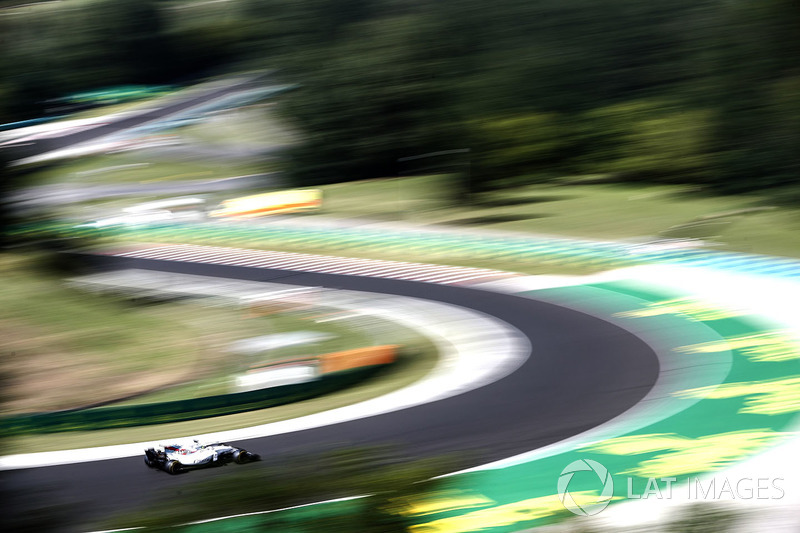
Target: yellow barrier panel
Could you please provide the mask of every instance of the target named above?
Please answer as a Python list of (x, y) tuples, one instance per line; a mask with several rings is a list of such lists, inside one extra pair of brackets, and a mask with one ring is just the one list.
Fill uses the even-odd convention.
[(226, 200), (222, 202), (222, 208), (209, 213), (209, 217), (224, 217), (253, 218), (267, 215), (282, 214), (306, 210), (312, 210), (320, 208), (322, 204), (322, 193), (320, 189), (295, 189), (289, 190), (272, 192)]

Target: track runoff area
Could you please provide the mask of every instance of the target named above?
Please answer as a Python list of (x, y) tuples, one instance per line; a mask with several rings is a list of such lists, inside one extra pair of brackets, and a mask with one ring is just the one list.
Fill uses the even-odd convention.
[[(442, 301), (495, 316), (522, 332), (531, 342), (531, 355), (514, 373), (476, 390), (422, 406), (310, 430), (247, 441), (248, 447), (279, 454), (308, 441), (325, 444), (343, 436), (352, 443), (395, 441), (420, 454), (482, 448), (481, 463), (451, 476), (452, 492), (431, 501), (410, 502), (407, 513), (415, 518), (414, 531), (517, 531), (573, 514), (593, 517), (587, 524), (618, 526), (663, 521), (674, 508), (707, 500), (749, 505), (761, 524), (784, 519), (782, 513), (800, 501), (800, 474), (790, 451), (796, 447), (796, 415), (800, 407), (800, 374), (796, 319), (771, 298), (785, 302), (800, 291), (795, 281), (696, 268), (642, 266), (585, 278), (524, 277), (511, 275), (446, 277), (447, 281), (418, 279), (406, 270), (393, 276), (383, 264), (380, 278), (370, 276), (377, 264), (358, 272), (324, 274), (324, 258), (308, 256), (309, 266), (262, 264), (250, 254), (237, 265), (236, 250), (172, 248), (170, 257), (155, 257), (152, 249), (127, 249), (105, 257), (125, 266), (267, 281), (282, 277), (285, 282), (405, 295)], [(42, 483), (92, 491), (109, 467), (126, 479), (127, 494), (110, 498), (101, 488), (94, 496), (98, 504), (132, 500), (144, 504), (154, 481), (140, 477), (139, 458), (85, 464), (11, 471), (9, 479), (30, 487)], [(337, 501), (312, 506), (320, 512), (334, 512), (353, 503)], [(227, 518), (243, 528), (258, 522), (261, 515)], [(180, 484), (193, 481), (187, 476), (163, 482)]]

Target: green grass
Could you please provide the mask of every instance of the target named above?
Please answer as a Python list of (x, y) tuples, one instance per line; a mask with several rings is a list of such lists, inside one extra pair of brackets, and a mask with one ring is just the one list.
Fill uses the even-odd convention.
[[(251, 317), (242, 310), (192, 303), (132, 304), (125, 300), (108, 296), (92, 296), (64, 286), (57, 274), (41, 269), (40, 258), (34, 254), (0, 254), (5, 277), (0, 292), (0, 331), (2, 335), (2, 368), (12, 378), (6, 390), (6, 412), (14, 413), (71, 408), (136, 395), (136, 403), (228, 393), (228, 376), (247, 370), (252, 364), (387, 343), (407, 344), (406, 330), (373, 318), (367, 323), (342, 320), (320, 323), (314, 318), (322, 309)], [(283, 332), (304, 330), (328, 334), (332, 338), (311, 344), (288, 347), (249, 357), (229, 354), (228, 347), (237, 340)], [(376, 330), (386, 334), (376, 339)]]
[(296, 141), (297, 137), (277, 114), (273, 104), (260, 104), (232, 110), (216, 114), (208, 120), (181, 128), (181, 136), (189, 140), (220, 145), (249, 146), (253, 145), (260, 146), (286, 145)]
[(365, 181), (324, 187), (324, 207), (321, 215), (380, 220), (403, 220), (412, 222), (603, 240), (652, 240), (675, 226), (684, 225), (698, 219), (725, 213), (732, 213), (719, 219), (721, 232), (718, 236), (705, 234), (703, 230), (696, 231), (692, 237), (708, 237), (721, 249), (761, 254), (800, 257), (800, 210), (791, 207), (772, 205), (771, 198), (765, 195), (714, 196), (679, 186), (604, 184), (564, 184), (531, 185), (485, 195), (472, 205), (456, 205), (446, 196), (447, 177), (428, 176)]
[[(242, 373), (252, 365), (260, 365), (278, 361), (316, 356), (316, 355), (381, 344), (395, 344), (415, 348), (423, 339), (409, 329), (377, 317), (367, 317), (361, 316), (333, 322), (321, 321), (315, 318), (321, 313), (323, 317), (332, 312), (338, 315), (338, 311), (317, 308), (301, 313), (283, 313), (262, 317), (237, 320), (239, 328), (226, 327), (227, 331), (238, 330), (242, 338), (265, 335), (274, 332), (299, 331), (312, 331), (330, 335), (332, 338), (309, 343), (273, 349), (256, 355), (244, 356), (229, 355), (207, 378), (169, 389), (139, 396), (130, 400), (117, 403), (117, 405), (129, 405), (160, 402), (230, 393), (234, 391), (231, 382), (232, 376)], [(209, 322), (223, 318), (226, 314), (217, 309), (211, 309)], [(207, 312), (209, 308), (195, 309), (187, 310), (191, 313)], [(247, 326), (248, 330), (244, 331), (242, 326)], [(376, 332), (381, 333), (379, 338)]]
[(210, 180), (261, 172), (262, 165), (258, 162), (248, 161), (199, 161), (187, 161), (165, 159), (160, 156), (148, 157), (146, 150), (94, 156), (69, 161), (37, 172), (31, 179), (32, 184), (40, 185), (55, 184), (71, 186), (84, 186), (129, 183), (147, 184), (152, 183), (191, 180)]
[[(786, 206), (769, 206), (769, 197), (751, 196), (714, 197), (679, 186), (629, 186), (618, 184), (582, 184), (566, 183), (530, 186), (483, 195), (471, 204), (455, 204), (445, 193), (450, 178), (442, 176), (379, 179), (323, 187), (323, 208), (319, 213), (302, 215), (311, 219), (318, 218), (323, 225), (331, 218), (344, 219), (376, 229), (371, 223), (406, 223), (444, 228), (462, 228), (604, 240), (621, 240), (633, 243), (651, 241), (661, 237), (701, 238), (714, 249), (783, 256), (800, 257), (800, 211)], [(189, 242), (332, 255), (482, 267), (532, 274), (585, 274), (605, 268), (602, 264), (581, 264), (542, 257), (536, 259), (500, 253), (476, 256), (473, 249), (427, 246), (389, 247), (353, 242), (343, 246), (315, 237), (284, 239), (257, 239), (257, 231), (215, 236), (211, 243), (200, 232), (178, 231), (174, 235), (154, 237), (163, 242)], [(127, 232), (122, 239), (137, 240), (136, 232)], [(139, 240), (154, 240), (153, 235), (144, 233)]]
[(267, 409), (220, 417), (169, 424), (109, 430), (4, 438), (4, 453), (11, 454), (82, 448), (90, 446), (100, 446), (162, 439), (166, 436), (186, 436), (247, 427), (290, 419), (345, 406), (379, 396), (414, 383), (433, 369), (438, 358), (438, 351), (431, 341), (412, 330), (397, 326), (396, 334), (403, 337), (407, 346), (412, 348), (410, 355), (402, 358), (393, 366), (376, 376), (353, 387), (313, 399)]
[[(278, 171), (279, 163), (254, 156), (250, 157), (207, 159), (162, 153), (158, 150), (143, 149), (112, 154), (97, 155), (62, 161), (58, 164), (44, 167), (28, 176), (28, 185), (53, 185), (81, 187), (124, 184), (153, 185), (179, 181), (205, 181)], [(254, 149), (276, 145), (284, 145), (294, 141), (295, 136), (276, 115), (270, 104), (251, 106), (215, 115), (208, 121), (180, 128), (176, 132), (182, 140), (201, 149), (205, 144), (217, 148), (249, 146)], [(61, 206), (55, 210), (57, 214), (71, 220), (86, 221), (119, 215), (123, 208), (141, 202), (179, 196), (175, 194), (160, 194), (157, 188), (139, 195), (114, 196)], [(246, 194), (252, 191), (201, 193), (211, 207), (230, 197)]]
[[(524, 186), (482, 195), (469, 204), (457, 202), (450, 194), (452, 176), (428, 176), (379, 179), (323, 186), (324, 209), (308, 218), (344, 218), (364, 223), (393, 222), (606, 240), (650, 241), (662, 235), (707, 238), (719, 249), (800, 258), (800, 211), (760, 195), (716, 197), (687, 187), (660, 185), (590, 184), (580, 179), (565, 179), (556, 183)], [(5, 335), (3, 349), (8, 352), (9, 340), (29, 343), (11, 349), (15, 357), (31, 349), (79, 354), (92, 370), (114, 376), (135, 374), (164, 361), (197, 362), (220, 371), (203, 376), (201, 383), (155, 393), (134, 401), (168, 400), (188, 395), (221, 392), (230, 369), (202, 349), (206, 339), (217, 347), (238, 338), (297, 328), (297, 323), (278, 324), (282, 319), (244, 321), (223, 310), (171, 304), (119, 310), (120, 303), (103, 297), (90, 303), (61, 286), (56, 276), (43, 272), (23, 272), (25, 259), (6, 259), (5, 267), (11, 267), (2, 289), (1, 323), (11, 335)], [(267, 410), (170, 425), (14, 439), (10, 451), (37, 451), (157, 439), (163, 435), (195, 434), (286, 419), (347, 404), (384, 393), (414, 381), (431, 369), (436, 357), (434, 345), (415, 332), (398, 334), (422, 353), (375, 380), (326, 397)], [(179, 161), (146, 157), (147, 151), (88, 157), (39, 171), (33, 178), (37, 182), (83, 185), (118, 183), (151, 183), (191, 179), (215, 179), (264, 171), (263, 162)], [(479, 258), (456, 249), (419, 252), (357, 245), (344, 248), (309, 239), (301, 243), (265, 242), (254, 245), (270, 249), (359, 257), (483, 267), (535, 274), (583, 274), (599, 267), (570, 265), (545, 259), (533, 261), (507, 256)], [(218, 115), (213, 121), (182, 128), (180, 134), (199, 143), (261, 145), (289, 143), (295, 138), (267, 105), (250, 107)], [(106, 199), (72, 206), (64, 210), (70, 217), (88, 219), (114, 215), (124, 207), (156, 197)], [(341, 337), (366, 342), (364, 333), (352, 328)], [(112, 342), (121, 346), (110, 359), (102, 357)], [(713, 220), (715, 232), (709, 233), (703, 220)], [(217, 245), (245, 246), (233, 238), (229, 243), (213, 242)], [(238, 193), (208, 199), (213, 203)], [(303, 325), (299, 328), (325, 331), (320, 327)], [(331, 352), (340, 348), (327, 346), (320, 348)], [(178, 364), (170, 370), (179, 373), (182, 367)], [(170, 343), (155, 342), (169, 337)]]
[[(165, 435), (193, 434), (242, 427), (313, 413), (374, 397), (412, 383), (433, 369), (438, 354), (432, 342), (411, 329), (375, 317), (343, 318), (326, 321), (339, 312), (320, 307), (255, 317), (245, 310), (205, 305), (195, 301), (134, 304), (120, 297), (90, 295), (64, 286), (61, 273), (47, 269), (40, 254), (15, 252), (0, 255), (4, 281), (0, 289), (0, 344), (3, 353), (0, 362), (4, 376), (5, 414), (80, 406), (166, 386), (170, 386), (117, 403), (146, 403), (230, 392), (228, 378), (253, 364), (387, 343), (405, 346), (408, 352), (395, 366), (365, 383), (321, 398), (255, 412), (175, 424), (102, 431), (22, 437), (5, 440), (5, 453), (31, 452), (156, 439)], [(227, 350), (235, 340), (297, 330), (327, 333), (333, 338), (312, 343), (281, 348), (253, 356), (234, 356)]]
[[(12, 381), (6, 392), (9, 403), (5, 407), (13, 411), (54, 409), (79, 406), (83, 402), (91, 403), (105, 399), (116, 390), (132, 391), (159, 385), (184, 376), (198, 358), (199, 350), (196, 334), (188, 323), (129, 310), (119, 302), (103, 298), (95, 299), (63, 286), (57, 275), (40, 268), (36, 256), (18, 254), (0, 255), (4, 277), (0, 292), (0, 325), (3, 350), (2, 366), (4, 371), (20, 378)], [(148, 368), (159, 363), (163, 364), (162, 375), (147, 379)], [(115, 379), (126, 376), (127, 383), (116, 388)]]

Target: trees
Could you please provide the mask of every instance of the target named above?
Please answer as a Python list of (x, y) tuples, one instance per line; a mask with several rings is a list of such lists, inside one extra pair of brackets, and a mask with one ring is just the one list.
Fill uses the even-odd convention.
[(4, 53), (0, 63), (8, 89), (14, 102), (11, 119), (31, 118), (45, 111), (45, 101), (79, 91), (126, 83), (152, 83), (163, 82), (171, 76), (173, 65), (171, 48), (165, 37), (161, 10), (155, 0), (95, 0), (77, 5), (57, 5), (48, 9), (16, 10), (12, 16), (4, 17)]
[(443, 80), (429, 21), (419, 15), (403, 15), (390, 18), (351, 25), (345, 35), (323, 50), (317, 50), (313, 61), (305, 66), (302, 76), (303, 88), (288, 98), (285, 107), (305, 133), (303, 144), (292, 151), (293, 173), (301, 181), (319, 183), (397, 174), (396, 159), (428, 151), (459, 147), (458, 120), (448, 100), (448, 85)]
[(712, 168), (712, 161), (710, 153), (710, 126), (712, 118), (709, 111), (693, 109), (661, 100), (641, 100), (622, 103), (593, 110), (585, 115), (584, 154), (580, 161), (579, 168), (586, 172), (615, 173), (625, 178), (647, 181), (689, 182), (701, 183), (709, 181)]
[(474, 190), (478, 192), (499, 187), (543, 180), (556, 175), (558, 171), (563, 170), (564, 161), (569, 159), (568, 149), (572, 140), (571, 131), (561, 115), (554, 113), (529, 113), (521, 115), (516, 115), (471, 121), (469, 125), (472, 136), (470, 142), (474, 152), (472, 177)]
[[(706, 44), (696, 41), (701, 32), (683, 20), (711, 2), (673, 0), (651, 5), (631, 0), (582, 1), (574, 2), (501, 0), (490, 8), (475, 0), (453, 3), (373, 1), (353, 19), (334, 18), (326, 30), (305, 38), (292, 37), (302, 52), (290, 55), (293, 71), (304, 88), (285, 108), (305, 132), (308, 142), (294, 152), (293, 168), (297, 179), (318, 182), (395, 175), (389, 163), (402, 156), (466, 147), (472, 150), (471, 186), (478, 189), (525, 182), (563, 171), (621, 172), (647, 179), (692, 180), (708, 178), (709, 130), (714, 113), (702, 109), (688, 97), (695, 90), (685, 71), (692, 60), (705, 53)], [(302, 14), (312, 20), (324, 19), (326, 0), (318, 0)], [(301, 23), (294, 19), (295, 28), (317, 27), (320, 22)]]
[(715, 43), (712, 82), (712, 89), (717, 98), (718, 119), (714, 125), (715, 152), (718, 156), (718, 171), (717, 187), (728, 192), (734, 192), (797, 184), (800, 177), (800, 103), (797, 90), (800, 85), (800, 73), (795, 60), (800, 54), (800, 36), (797, 31), (800, 20), (800, 8), (790, 0), (757, 1), (747, 0), (725, 5), (709, 38)]
[(794, 0), (663, 0), (655, 3), (638, 0), (515, 0), (439, 2), (428, 0), (248, 0), (175, 6), (152, 0), (93, 0), (81, 4), (19, 11), (0, 19), (5, 48), (0, 67), (11, 74), (0, 80), (0, 103), (10, 120), (34, 116), (44, 100), (73, 92), (121, 83), (166, 82), (240, 59), (282, 69), (284, 79), (303, 87), (285, 100), (284, 111), (304, 134), (306, 142), (293, 151), (293, 175), (310, 183), (394, 175), (396, 158), (469, 146), (474, 156), (474, 179), (497, 185), (508, 175), (529, 176), (555, 170), (625, 172), (649, 179), (698, 181), (730, 192), (796, 183), (800, 161), (797, 149), (800, 114), (797, 101), (800, 10)]

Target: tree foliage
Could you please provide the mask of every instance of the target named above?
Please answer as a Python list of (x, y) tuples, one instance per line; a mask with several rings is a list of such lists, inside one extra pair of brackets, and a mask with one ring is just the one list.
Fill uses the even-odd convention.
[(709, 130), (710, 117), (708, 111), (675, 106), (663, 101), (640, 100), (617, 104), (593, 110), (585, 115), (586, 133), (583, 139), (587, 154), (580, 166), (586, 172), (615, 173), (625, 178), (648, 181), (701, 182), (707, 179), (711, 168)]
[(334, 45), (322, 51), (304, 74), (303, 88), (288, 100), (287, 110), (306, 134), (304, 143), (292, 153), (295, 173), (304, 180), (327, 182), (396, 174), (396, 159), (421, 153), (431, 148), (442, 149), (455, 147), (457, 122), (448, 102), (446, 84), (442, 83), (429, 21), (419, 15), (405, 15), (386, 20), (355, 23)]
[(232, 0), (223, 3), (140, 0), (88, 0), (77, 4), (63, 3), (11, 10), (13, 16), (0, 17), (3, 52), (0, 56), (0, 114), (10, 119), (29, 118), (42, 110), (45, 100), (72, 92), (122, 83), (168, 82), (234, 62), (282, 68), (282, 77), (303, 87), (285, 100), (284, 111), (304, 134), (305, 142), (293, 151), (291, 168), (297, 181), (311, 183), (397, 175), (397, 158), (469, 147), (474, 184), (490, 187), (543, 179), (561, 172), (610, 172), (649, 180), (686, 181), (731, 192), (796, 184), (800, 168), (798, 95), (800, 42), (800, 9), (794, 0), (663, 0), (655, 3), (638, 0), (515, 0), (439, 2), (431, 0)]
[(569, 127), (564, 121), (563, 117), (555, 113), (527, 113), (529, 114), (475, 120), (468, 125), (471, 135), (470, 144), (477, 147), (473, 163), (472, 178), (475, 183), (474, 188), (476, 192), (503, 186), (545, 179), (553, 175), (568, 156), (567, 151), (574, 140)]

